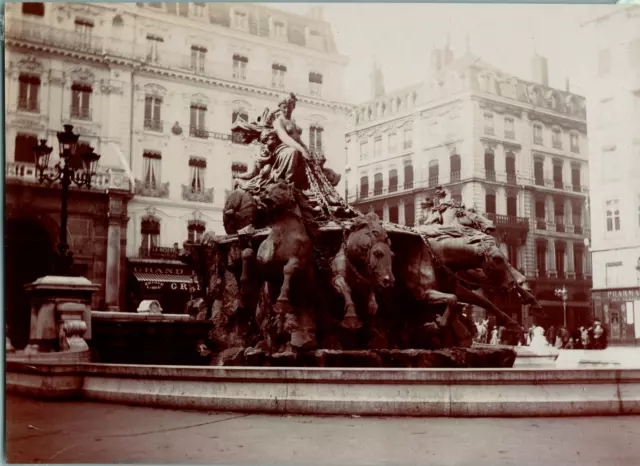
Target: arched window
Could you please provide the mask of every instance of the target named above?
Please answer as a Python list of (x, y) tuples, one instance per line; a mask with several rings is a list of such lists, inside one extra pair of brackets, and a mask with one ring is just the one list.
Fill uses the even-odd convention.
[(203, 236), (206, 229), (206, 225), (203, 221), (199, 220), (189, 220), (187, 228), (188, 230), (188, 241), (190, 242), (197, 243), (201, 242)]
[(455, 182), (460, 181), (461, 175), (461, 158), (459, 154), (454, 153), (450, 157), (450, 181)]
[(114, 17), (112, 21), (112, 26), (115, 27), (122, 27), (124, 24), (123, 18), (119, 14), (115, 16)]
[(495, 176), (495, 158), (494, 153), (492, 149), (485, 149), (485, 167), (486, 179), (491, 181), (495, 181), (496, 177)]
[(428, 183), (429, 187), (436, 187), (439, 183), (439, 164), (438, 160), (432, 160), (429, 162), (429, 166)]
[(389, 171), (389, 185), (388, 189), (389, 193), (397, 192), (398, 188), (398, 173), (397, 169), (394, 168)]
[(517, 197), (514, 195), (508, 195), (507, 200), (507, 215), (513, 217), (517, 217)]
[(383, 177), (382, 173), (379, 172), (374, 174), (374, 195), (381, 195), (383, 192)]
[(368, 196), (369, 191), (368, 176), (364, 175), (365, 176), (361, 176), (360, 183), (360, 198), (367, 198)]

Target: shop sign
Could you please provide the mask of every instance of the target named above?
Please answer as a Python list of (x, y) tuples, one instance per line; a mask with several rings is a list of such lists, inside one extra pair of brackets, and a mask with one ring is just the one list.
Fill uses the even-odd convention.
[(134, 273), (143, 273), (163, 275), (187, 275), (184, 268), (180, 267), (162, 266), (134, 266)]
[(154, 291), (162, 289), (162, 283), (148, 282), (145, 284), (147, 290)]
[(606, 297), (610, 300), (631, 300), (640, 299), (640, 289), (623, 289), (619, 290), (612, 290), (606, 292)]

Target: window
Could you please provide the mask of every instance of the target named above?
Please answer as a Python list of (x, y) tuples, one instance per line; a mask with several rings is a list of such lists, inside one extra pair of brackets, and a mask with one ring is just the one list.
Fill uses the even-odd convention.
[(368, 142), (366, 141), (362, 141), (360, 145), (360, 160), (366, 160), (368, 156)]
[(75, 27), (76, 37), (83, 43), (87, 44), (91, 42), (93, 31), (94, 25), (92, 21), (79, 18), (75, 20)]
[(485, 169), (486, 179), (492, 181), (496, 181), (495, 166), (495, 158), (493, 150), (487, 149), (485, 152)]
[(323, 132), (323, 128), (316, 125), (310, 126), (309, 135), (309, 146), (311, 150), (321, 152), (323, 149), (322, 136)]
[(193, 157), (189, 160), (190, 174), (190, 187), (191, 193), (201, 193), (204, 191), (205, 187), (206, 160), (199, 158), (193, 158)]
[(145, 151), (143, 154), (143, 172), (145, 188), (151, 189), (155, 189), (159, 187), (161, 183), (161, 153), (150, 151)]
[(565, 232), (565, 220), (564, 203), (564, 199), (554, 199), (554, 208), (556, 227), (556, 232)]
[(190, 135), (195, 137), (202, 138), (206, 138), (207, 136), (205, 125), (205, 117), (207, 110), (206, 105), (199, 103), (192, 103), (190, 109)]
[(368, 175), (367, 177), (366, 175), (361, 177), (360, 182), (360, 198), (364, 198), (368, 197), (369, 188), (368, 181)]
[(34, 146), (38, 145), (38, 135), (18, 133), (15, 138), (14, 159), (15, 162), (35, 164)]
[(287, 71), (287, 67), (283, 65), (274, 63), (272, 66), (272, 87), (279, 89), (284, 89), (285, 85), (285, 76)]
[(606, 287), (616, 287), (624, 284), (625, 280), (624, 278), (622, 262), (617, 262), (613, 263), (606, 263)]
[(320, 73), (311, 72), (309, 74), (309, 78), (310, 94), (313, 96), (322, 96), (322, 89), (323, 77)]
[(205, 59), (207, 51), (205, 47), (195, 45), (191, 47), (191, 70), (201, 73), (204, 72), (205, 64)]
[(580, 201), (572, 201), (571, 205), (572, 209), (572, 221), (574, 228), (574, 233), (579, 234), (583, 234), (582, 225), (582, 207)]
[(389, 207), (389, 222), (397, 224), (399, 220), (399, 210), (397, 205)]
[(235, 182), (236, 184), (235, 175), (237, 175), (242, 174), (247, 172), (248, 168), (246, 164), (242, 163), (235, 162), (233, 163), (232, 164), (232, 184), (231, 182), (232, 189), (236, 189)]
[(552, 143), (553, 147), (557, 149), (561, 149), (562, 147), (562, 134), (560, 129), (554, 128), (552, 132)]
[(195, 17), (204, 17), (205, 15), (205, 11), (206, 7), (205, 3), (201, 2), (194, 2), (194, 7), (193, 11)]
[(613, 99), (605, 99), (600, 101), (599, 124), (607, 124), (612, 122), (614, 116), (613, 113)]
[(390, 133), (388, 137), (388, 150), (390, 154), (395, 154), (397, 150), (397, 134), (395, 133)]
[(40, 85), (40, 77), (24, 74), (19, 75), (19, 85), (18, 108), (20, 110), (32, 112), (38, 112), (39, 108), (38, 101)]
[(570, 148), (572, 153), (580, 153), (579, 142), (579, 137), (578, 133), (572, 132), (570, 135)]
[(414, 177), (413, 166), (410, 164), (408, 164), (404, 166), (404, 189), (412, 189), (413, 187), (413, 183)]
[(380, 172), (374, 174), (374, 195), (381, 195), (383, 192), (383, 178), (382, 173), (378, 173)]
[(232, 27), (240, 30), (247, 31), (249, 23), (248, 20), (248, 16), (246, 12), (237, 10), (233, 10), (232, 23)]
[(536, 261), (538, 276), (541, 277), (546, 277), (547, 265), (546, 263), (547, 259), (547, 247), (546, 242), (542, 241), (536, 241)]
[(579, 165), (572, 165), (571, 175), (572, 179), (572, 187), (574, 192), (581, 192), (581, 178), (580, 174), (581, 170)]
[(505, 117), (505, 138), (510, 139), (515, 139), (515, 122), (513, 118), (509, 117)]
[(557, 277), (561, 278), (565, 277), (565, 257), (566, 243), (562, 241), (558, 241), (555, 245), (555, 251), (556, 265)]
[(145, 103), (144, 126), (145, 129), (162, 132), (163, 128), (163, 123), (161, 119), (161, 112), (162, 100), (160, 97), (147, 95), (145, 98)]
[(535, 159), (534, 164), (534, 176), (535, 184), (539, 186), (544, 186), (544, 169), (543, 160), (537, 159)]
[(496, 198), (495, 194), (491, 193), (485, 195), (485, 212), (488, 214), (495, 214), (496, 212)]
[(515, 155), (511, 152), (507, 152), (505, 159), (505, 165), (507, 177), (507, 183), (512, 184), (516, 184), (516, 160)]
[(615, 231), (620, 231), (620, 220), (619, 201), (620, 200), (616, 199), (606, 201), (606, 227), (608, 232)]
[(381, 158), (382, 140), (381, 136), (379, 136), (374, 139), (374, 158), (379, 158), (380, 156)]
[(534, 124), (533, 127), (533, 135), (534, 143), (538, 145), (542, 145), (543, 143), (542, 125), (538, 124)]
[(485, 112), (484, 115), (484, 134), (491, 135), (495, 134), (494, 133), (494, 119), (493, 114), (489, 112)]
[(415, 207), (413, 203), (405, 203), (404, 210), (405, 208), (405, 225), (410, 226), (414, 226), (415, 224)]
[(272, 23), (272, 34), (274, 38), (280, 38), (278, 39), (286, 38), (287, 36), (286, 25), (283, 20), (274, 20)]
[(516, 197), (512, 195), (507, 197), (507, 214), (508, 216), (517, 217), (517, 197)]
[(246, 80), (246, 70), (248, 61), (247, 57), (241, 55), (235, 54), (233, 57), (233, 78), (239, 80)]
[(72, 118), (87, 120), (91, 120), (90, 104), (90, 100), (93, 90), (91, 85), (83, 83), (74, 83), (72, 86), (72, 92), (71, 115)]
[(188, 223), (188, 241), (193, 243), (197, 243), (201, 242), (203, 236), (206, 229), (206, 225), (204, 222), (196, 220), (190, 220)]
[(186, 17), (188, 18), (189, 4), (185, 2), (186, 3), (166, 3), (167, 11), (170, 14)]
[(159, 52), (160, 44), (164, 42), (164, 39), (161, 37), (153, 35), (147, 35), (147, 51), (146, 60), (153, 63), (157, 63), (159, 60)]
[(611, 68), (611, 51), (608, 49), (603, 49), (598, 52), (598, 75), (603, 76), (609, 73)]
[(450, 182), (460, 181), (461, 175), (461, 158), (459, 154), (454, 153), (450, 157)]
[(115, 27), (120, 27), (124, 26), (124, 22), (122, 16), (118, 14), (119, 15), (114, 16), (113, 20), (112, 21), (112, 26)]
[(538, 199), (535, 204), (535, 208), (536, 220), (538, 225), (537, 228), (540, 229), (545, 229), (539, 227), (543, 225), (546, 229), (546, 212), (545, 203), (543, 199)]
[(141, 220), (141, 233), (142, 239), (140, 248), (142, 253), (143, 251), (148, 253), (153, 249), (157, 247), (159, 243), (160, 227), (160, 222), (155, 217), (147, 216)]
[(583, 278), (584, 272), (583, 262), (584, 260), (584, 245), (577, 243), (573, 243), (574, 255), (574, 271), (577, 279)]
[(412, 128), (405, 128), (403, 134), (403, 146), (404, 150), (407, 150), (412, 148), (413, 139), (412, 138)]
[(563, 169), (562, 162), (558, 161), (553, 163), (553, 176), (554, 188), (559, 189), (563, 189)]
[[(397, 192), (398, 188), (398, 173), (397, 169), (391, 169), (389, 172), (389, 185), (388, 189), (389, 193)], [(640, 206), (639, 209), (640, 211)]]
[(248, 122), (249, 119), (247, 110), (242, 109), (238, 109), (233, 111), (232, 116), (232, 124), (234, 124), (238, 118), (244, 121), (244, 122)]
[(44, 17), (45, 9), (44, 3), (31, 2), (27, 2), (22, 4), (22, 14), (25, 15), (37, 16)]
[(430, 160), (428, 168), (428, 186), (433, 187), (438, 186), (439, 182), (439, 164), (438, 160)]

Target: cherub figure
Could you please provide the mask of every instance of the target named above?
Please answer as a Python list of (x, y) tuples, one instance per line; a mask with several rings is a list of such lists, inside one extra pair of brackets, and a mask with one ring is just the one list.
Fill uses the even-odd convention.
[(275, 157), (274, 151), (279, 144), (279, 140), (277, 135), (274, 130), (268, 129), (263, 131), (258, 141), (262, 144), (259, 155), (253, 166), (252, 170), (242, 174), (236, 174), (235, 178), (239, 180), (250, 180), (257, 176), (261, 179), (269, 178)]

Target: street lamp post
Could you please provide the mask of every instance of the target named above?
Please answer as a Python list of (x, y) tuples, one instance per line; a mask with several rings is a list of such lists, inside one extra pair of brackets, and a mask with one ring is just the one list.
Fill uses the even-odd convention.
[(563, 287), (555, 290), (555, 295), (561, 297), (562, 299), (563, 305), (564, 327), (565, 328), (567, 328), (567, 319), (566, 308), (568, 293), (566, 288), (563, 284)]
[(82, 165), (81, 169), (73, 163), (77, 161), (76, 151), (79, 135), (73, 133), (73, 125), (64, 125), (64, 131), (57, 133), (59, 148), (60, 161), (56, 164), (52, 173), (48, 173), (50, 156), (53, 148), (46, 145), (46, 139), (41, 139), (39, 144), (33, 148), (39, 183), (54, 183), (59, 181), (62, 187), (62, 196), (59, 252), (59, 259), (57, 274), (65, 276), (71, 274), (73, 259), (67, 240), (68, 205), (69, 189), (72, 182), (79, 187), (85, 186), (90, 189), (92, 179), (97, 172), (100, 155), (95, 153), (91, 147), (81, 155)]

